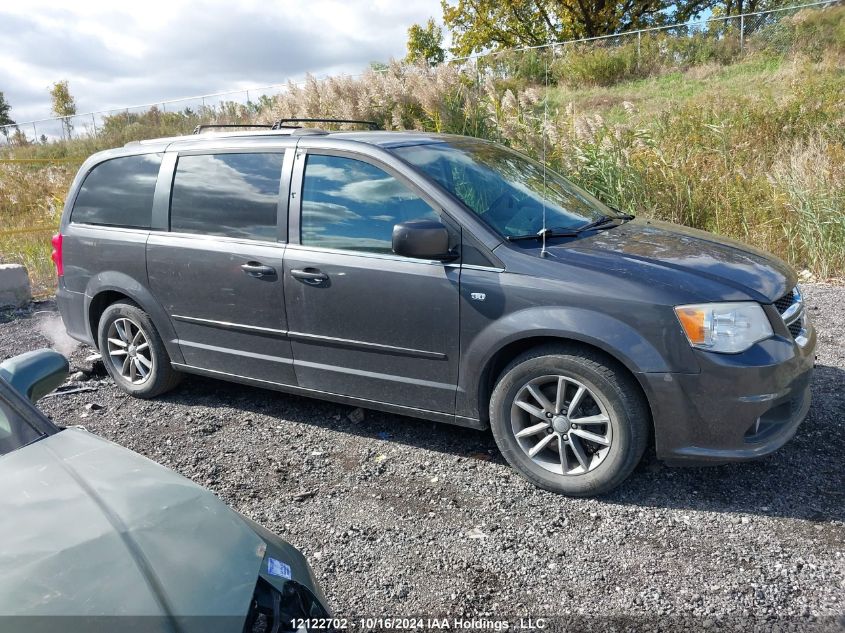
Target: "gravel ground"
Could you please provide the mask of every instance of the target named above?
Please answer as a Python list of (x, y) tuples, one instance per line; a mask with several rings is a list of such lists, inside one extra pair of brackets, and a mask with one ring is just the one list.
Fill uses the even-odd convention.
[(535, 489), (506, 467), (488, 433), (368, 411), (363, 419), (349, 407), (191, 376), (175, 391), (154, 401), (135, 400), (118, 391), (99, 365), (83, 360), (91, 351), (65, 340), (52, 302), (36, 304), (28, 311), (0, 314), (0, 359), (50, 344), (71, 356), (73, 366), (90, 374), (79, 384), (96, 390), (42, 400), (42, 407), (56, 422), (77, 424), (176, 470), (218, 494), (228, 504), (286, 538), (306, 554), (338, 615), (586, 616), (585, 622), (657, 623), (671, 631), (682, 615), (693, 628), (723, 624), (744, 630), (754, 621), (780, 619), (778, 626), (800, 627), (815, 621), (839, 629), (845, 601), (845, 286), (807, 285), (806, 292), (820, 337), (811, 411), (797, 437), (777, 454), (756, 462), (704, 469), (670, 469), (649, 456), (620, 490), (600, 500), (567, 499)]

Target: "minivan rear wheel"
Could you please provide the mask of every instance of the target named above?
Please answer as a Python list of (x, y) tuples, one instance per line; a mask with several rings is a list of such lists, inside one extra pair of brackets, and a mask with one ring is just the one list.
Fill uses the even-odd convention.
[(118, 386), (127, 393), (140, 398), (152, 398), (176, 387), (182, 376), (172, 368), (171, 362), (163, 343), (148, 314), (135, 304), (125, 301), (119, 301), (108, 306), (101, 316), (98, 327), (98, 344), (105, 367)]
[(490, 404), (491, 429), (500, 451), (511, 466), (532, 483), (546, 490), (572, 496), (590, 496), (606, 493), (623, 482), (640, 461), (647, 444), (649, 424), (648, 410), (642, 394), (630, 376), (599, 353), (577, 346), (560, 345), (537, 348), (518, 357), (506, 367), (494, 389)]

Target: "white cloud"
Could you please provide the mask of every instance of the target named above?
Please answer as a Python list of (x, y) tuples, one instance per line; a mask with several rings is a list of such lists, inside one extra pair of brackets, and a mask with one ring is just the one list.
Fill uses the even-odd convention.
[(334, 203), (314, 201), (303, 201), (302, 208), (303, 222), (309, 229), (313, 226), (322, 223), (347, 223), (351, 221), (361, 219), (361, 216), (352, 211), (346, 206)]
[(310, 160), (307, 168), (307, 172), (310, 177), (336, 182), (347, 182), (351, 175), (348, 170), (338, 167), (332, 167), (328, 165), (319, 163), (312, 163)]
[(184, 0), (149, 0), (141, 5), (103, 0), (69, 3), (52, 0), (30, 0), (25, 3), (4, 3), (0, 11), (0, 89), (12, 107), (11, 116), (19, 122), (51, 116), (48, 88), (54, 81), (68, 80), (80, 112), (144, 104), (183, 97), (301, 80), (308, 71), (318, 76), (341, 73), (358, 74), (372, 61), (404, 56), (407, 28), (413, 23), (442, 15), (439, 0), (423, 0), (411, 3), (380, 0), (242, 1), (188, 2)]
[(359, 180), (345, 184), (338, 190), (325, 191), (327, 195), (346, 199), (367, 204), (395, 202), (415, 199), (417, 196), (395, 178), (389, 176), (381, 179)]

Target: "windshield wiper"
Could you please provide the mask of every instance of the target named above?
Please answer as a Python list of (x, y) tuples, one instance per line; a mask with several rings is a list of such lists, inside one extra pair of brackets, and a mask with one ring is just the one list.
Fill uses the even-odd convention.
[(594, 220), (586, 224), (575, 229), (575, 232), (580, 233), (593, 229), (598, 229), (609, 223), (617, 220), (628, 221), (634, 219), (634, 216), (626, 214), (621, 214), (618, 216), (613, 217), (603, 214)]
[(542, 240), (543, 238), (560, 237), (576, 237), (578, 233), (570, 230), (564, 231), (560, 231), (549, 228), (542, 229), (536, 233), (512, 236), (508, 236), (505, 238), (509, 241), (534, 240)]
[(602, 227), (606, 224), (618, 220), (626, 221), (633, 220), (635, 216), (628, 214), (622, 214), (613, 217), (603, 214), (596, 219), (582, 226), (572, 229), (546, 228), (541, 230), (536, 233), (511, 236), (505, 237), (509, 241), (536, 240), (542, 240), (543, 238), (562, 237), (576, 237), (580, 234), (586, 231)]

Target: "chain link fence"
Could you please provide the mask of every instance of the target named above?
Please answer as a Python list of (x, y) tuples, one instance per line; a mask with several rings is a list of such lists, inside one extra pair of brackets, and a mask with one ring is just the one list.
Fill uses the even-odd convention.
[[(775, 25), (778, 21), (803, 9), (839, 4), (842, 0), (829, 0), (740, 15), (715, 17), (679, 24), (636, 30), (624, 33), (486, 53), (451, 59), (447, 62), (467, 77), (467, 82), (481, 91), (489, 79), (524, 79), (540, 84), (561, 84), (576, 87), (588, 80), (591, 85), (613, 84), (621, 80), (643, 78), (661, 70), (684, 69), (709, 62), (723, 64), (729, 63), (762, 44), (754, 39), (764, 36), (766, 44), (778, 45)], [(189, 133), (196, 125), (210, 122), (253, 123), (257, 114), (269, 110), (275, 99), (304, 82), (280, 84), (179, 99), (0, 126), (0, 147), (40, 143), (45, 144), (80, 138), (94, 139), (103, 134), (117, 141), (134, 139), (133, 129), (155, 130), (161, 136)]]
[(72, 138), (89, 138), (123, 129), (128, 130), (145, 118), (157, 119), (164, 132), (170, 127), (175, 134), (183, 133), (192, 127), (222, 114), (236, 122), (246, 120), (266, 103), (289, 88), (289, 84), (281, 84), (196, 96), (60, 117), (47, 118), (4, 126), (0, 126), (0, 146), (30, 143), (47, 143), (66, 140)]
[(809, 8), (820, 8), (841, 4), (841, 0), (831, 0), (731, 16), (721, 16), (675, 24), (630, 31), (623, 33), (478, 54), (449, 60), (468, 74), (474, 73), (478, 79), (528, 79), (537, 83), (609, 85), (622, 80), (646, 77), (659, 71), (684, 70), (690, 67), (707, 63), (728, 64), (745, 54), (764, 47), (783, 53), (788, 47), (789, 41), (779, 41), (777, 25), (781, 20)]

